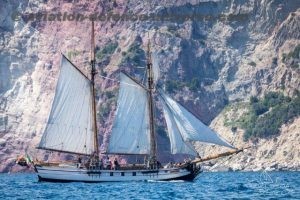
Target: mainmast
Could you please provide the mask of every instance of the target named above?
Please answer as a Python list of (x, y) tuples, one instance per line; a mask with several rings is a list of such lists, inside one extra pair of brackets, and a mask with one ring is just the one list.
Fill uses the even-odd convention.
[(156, 161), (157, 157), (156, 152), (156, 140), (155, 135), (154, 116), (153, 96), (154, 85), (153, 78), (153, 73), (151, 57), (151, 49), (150, 39), (148, 39), (147, 58), (147, 67), (148, 87), (148, 98), (149, 108), (150, 128), (150, 167), (152, 168), (156, 166)]
[(93, 115), (94, 137), (94, 147), (96, 155), (97, 156), (99, 156), (99, 152), (98, 135), (96, 117), (96, 109), (95, 92), (95, 75), (97, 74), (95, 66), (96, 63), (95, 58), (95, 46), (94, 29), (94, 22), (92, 19), (92, 29), (91, 46), (91, 74), (92, 92), (92, 109)]

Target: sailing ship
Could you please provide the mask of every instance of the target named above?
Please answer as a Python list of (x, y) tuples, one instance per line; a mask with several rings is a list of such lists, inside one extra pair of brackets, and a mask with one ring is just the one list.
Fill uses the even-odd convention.
[[(76, 67), (69, 59), (62, 55), (60, 73), (48, 122), (38, 148), (52, 151), (89, 156), (89, 162), (85, 164), (79, 163), (68, 164), (64, 163), (34, 162), (34, 166), (40, 181), (69, 182), (69, 181), (92, 182), (125, 181), (166, 180), (193, 180), (201, 171), (200, 162), (222, 156), (226, 156), (241, 152), (244, 149), (236, 149), (208, 127), (201, 122), (198, 118), (182, 105), (174, 100), (161, 89), (157, 88), (154, 82), (153, 67), (151, 60), (150, 41), (148, 45), (147, 68), (147, 85), (142, 84), (125, 73), (120, 73), (120, 86), (116, 114), (108, 146), (105, 155), (143, 155), (147, 157), (147, 161), (143, 164), (131, 164), (121, 165), (114, 169), (105, 168), (100, 158), (98, 139), (98, 135), (96, 119), (95, 82), (96, 69), (95, 64), (95, 56), (94, 27), (92, 24), (92, 50), (91, 73), (90, 79)], [(168, 136), (170, 140), (172, 154), (186, 154), (197, 157), (197, 153), (192, 144), (193, 141), (198, 141), (215, 144), (235, 149), (225, 153), (205, 158), (197, 158), (179, 165), (161, 167), (157, 159), (157, 149), (154, 114), (154, 95), (159, 97), (163, 110), (163, 114), (166, 121)]]

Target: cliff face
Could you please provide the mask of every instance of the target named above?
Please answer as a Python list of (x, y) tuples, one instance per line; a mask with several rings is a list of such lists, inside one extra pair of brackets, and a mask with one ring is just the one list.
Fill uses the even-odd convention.
[[(141, 2), (136, 0), (128, 1), (119, 0), (98, 2), (84, 1), (42, 1), (36, 0), (14, 1), (0, 0), (2, 5), (0, 9), (0, 160), (0, 171), (10, 170), (16, 156), (26, 151), (42, 159), (44, 155), (33, 149), (39, 141), (49, 113), (58, 73), (61, 52), (68, 56), (78, 67), (87, 74), (89, 69), (90, 33), (90, 20), (52, 20), (48, 14), (46, 21), (39, 19), (28, 19), (29, 13), (43, 13), (54, 14), (61, 13), (89, 15), (93, 13), (101, 13), (127, 14), (132, 20), (112, 18), (108, 20), (97, 20), (96, 27), (97, 58), (100, 75), (116, 78), (120, 68), (142, 78), (143, 71), (135, 66), (143, 66), (148, 33), (152, 41), (153, 63), (160, 68), (159, 84), (163, 85), (171, 95), (191, 109), (207, 124), (214, 120), (211, 127), (229, 139), (233, 138), (234, 133), (223, 125), (222, 120), (226, 112), (222, 111), (227, 104), (239, 101), (248, 101), (250, 96), (261, 96), (268, 91), (280, 91), (289, 96), (293, 96), (296, 89), (300, 88), (299, 57), (283, 59), (283, 57), (293, 51), (300, 43), (300, 2), (291, 0), (257, 0), (239, 1), (235, 0), (219, 1), (183, 0), (177, 1), (159, 1)], [(292, 163), (299, 163), (299, 149), (295, 142), (299, 141), (299, 119), (295, 120), (283, 126), (279, 138), (259, 141), (259, 147), (246, 154), (240, 155), (224, 164), (224, 167), (236, 169), (258, 169), (286, 164), (296, 166)], [(114, 99), (116, 87), (116, 83), (98, 76), (97, 80), (99, 120), (101, 139), (106, 142), (111, 127), (115, 105)], [(220, 150), (213, 147), (204, 148), (196, 143), (200, 153), (211, 154)], [(243, 130), (239, 130), (234, 144), (238, 146), (247, 145), (242, 142)], [(158, 135), (162, 144), (161, 150), (166, 151), (168, 146), (165, 135)], [(144, 14), (151, 16), (148, 20), (133, 20)], [(159, 155), (163, 159), (171, 155)], [(113, 97), (106, 92), (112, 90)], [(223, 165), (224, 161), (220, 161), (219, 166)], [(241, 164), (235, 167), (234, 163)]]
[[(244, 130), (237, 128), (236, 130), (224, 125), (224, 122), (230, 118), (235, 118), (240, 117), (240, 113), (236, 113), (236, 108), (241, 107), (238, 105), (232, 105), (232, 109), (226, 109), (213, 120), (211, 124), (211, 127), (227, 139), (236, 147), (246, 147), (251, 146), (251, 148), (242, 153), (228, 157), (226, 157), (208, 162), (204, 164), (204, 169), (211, 171), (238, 171), (242, 170), (247, 171), (253, 171), (266, 170), (270, 171), (275, 170), (299, 170), (300, 157), (299, 144), (300, 140), (299, 127), (300, 118), (292, 119), (288, 124), (282, 126), (280, 130), (280, 134), (276, 137), (265, 139), (261, 139), (255, 142), (247, 142), (243, 141)], [(204, 156), (226, 151), (225, 148), (197, 143), (196, 145), (200, 153), (200, 155)], [(238, 109), (241, 110), (246, 111), (242, 108)]]

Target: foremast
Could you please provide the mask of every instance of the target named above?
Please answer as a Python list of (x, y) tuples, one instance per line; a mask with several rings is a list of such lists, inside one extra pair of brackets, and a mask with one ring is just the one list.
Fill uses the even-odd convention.
[(95, 76), (97, 73), (95, 66), (96, 62), (95, 57), (95, 47), (94, 28), (94, 22), (92, 19), (92, 28), (91, 47), (91, 75), (92, 93), (92, 109), (93, 121), (94, 139), (94, 148), (96, 157), (100, 156), (99, 155), (99, 150), (98, 137), (98, 133), (96, 117), (96, 109), (95, 90)]
[(150, 39), (148, 39), (147, 54), (147, 69), (148, 89), (148, 103), (149, 109), (150, 129), (150, 154), (149, 163), (151, 168), (155, 168), (157, 163), (157, 156), (155, 132), (154, 115), (153, 95), (154, 86), (153, 71), (153, 67), (151, 59), (151, 48)]

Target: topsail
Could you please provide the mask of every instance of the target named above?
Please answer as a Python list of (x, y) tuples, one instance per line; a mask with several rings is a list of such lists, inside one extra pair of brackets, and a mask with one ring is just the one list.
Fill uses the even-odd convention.
[(156, 84), (158, 81), (160, 77), (160, 73), (159, 62), (158, 54), (156, 53), (154, 53), (152, 54), (153, 58), (153, 75), (154, 83)]
[(78, 70), (68, 59), (63, 56), (62, 58), (60, 74), (56, 88), (56, 92), (51, 111), (46, 128), (38, 148), (82, 154), (91, 154), (95, 151), (94, 146), (93, 127), (92, 104), (91, 81)]

